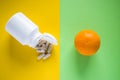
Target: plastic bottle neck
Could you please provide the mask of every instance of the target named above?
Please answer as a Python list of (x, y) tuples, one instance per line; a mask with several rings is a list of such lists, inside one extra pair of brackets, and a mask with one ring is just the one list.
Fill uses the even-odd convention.
[(27, 45), (33, 48), (35, 48), (38, 42), (42, 37), (42, 35), (39, 31), (35, 31), (30, 35)]

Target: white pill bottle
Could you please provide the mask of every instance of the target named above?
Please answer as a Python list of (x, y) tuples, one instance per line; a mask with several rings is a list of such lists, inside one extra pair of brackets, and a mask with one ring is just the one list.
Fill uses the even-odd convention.
[(9, 20), (6, 25), (6, 29), (8, 33), (12, 36), (23, 45), (27, 45), (33, 48), (35, 48), (35, 47), (40, 39), (44, 39), (54, 45), (57, 45), (57, 40), (50, 34), (46, 33), (42, 34), (43, 33), (39, 32), (38, 26), (36, 25), (22, 13), (21, 12), (17, 12), (19, 13), (14, 14)]

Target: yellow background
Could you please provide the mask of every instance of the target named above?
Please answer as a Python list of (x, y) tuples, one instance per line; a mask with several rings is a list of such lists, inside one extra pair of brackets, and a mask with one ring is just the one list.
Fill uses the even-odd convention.
[(8, 20), (14, 13), (18, 12), (22, 12), (28, 17), (36, 24), (38, 25), (41, 32), (46, 32), (50, 33), (56, 37), (59, 44), (59, 0), (0, 0), (0, 80), (59, 80), (59, 45), (54, 48), (51, 57), (45, 61), (37, 61), (36, 58), (36, 51), (33, 49), (27, 46), (23, 46), (19, 43), (13, 38), (5, 31), (5, 25)]

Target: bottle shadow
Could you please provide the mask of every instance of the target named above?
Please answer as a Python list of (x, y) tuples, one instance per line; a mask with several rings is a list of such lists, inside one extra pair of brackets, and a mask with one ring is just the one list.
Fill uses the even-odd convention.
[(33, 49), (27, 46), (25, 46), (21, 45), (18, 41), (11, 37), (9, 39), (9, 52), (10, 60), (13, 60), (11, 61), (18, 63), (16, 64), (25, 65), (23, 66), (30, 64), (34, 61), (36, 61), (33, 59), (36, 59), (36, 51)]
[(75, 58), (76, 66), (76, 70), (78, 74), (83, 75), (87, 72), (88, 67), (89, 69), (89, 65), (91, 58), (91, 56), (85, 56), (83, 55), (78, 52), (76, 52), (78, 51), (74, 49), (74, 51), (76, 59)]

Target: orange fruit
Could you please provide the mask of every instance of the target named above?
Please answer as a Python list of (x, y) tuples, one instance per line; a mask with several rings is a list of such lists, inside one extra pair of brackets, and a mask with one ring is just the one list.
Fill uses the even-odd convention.
[(84, 30), (80, 32), (76, 35), (74, 42), (75, 47), (78, 51), (80, 53), (84, 55), (89, 56), (95, 54), (99, 48), (100, 44), (100, 39), (96, 32), (95, 32), (91, 30)]

